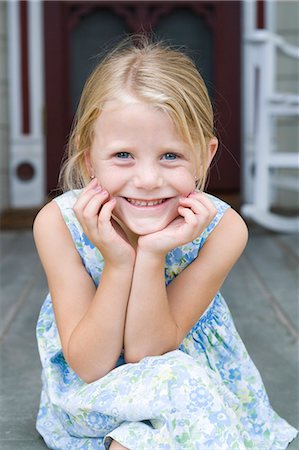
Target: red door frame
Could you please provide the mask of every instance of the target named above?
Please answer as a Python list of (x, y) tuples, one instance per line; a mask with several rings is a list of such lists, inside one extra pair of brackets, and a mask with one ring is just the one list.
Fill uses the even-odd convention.
[(87, 13), (90, 8), (101, 5), (109, 6), (118, 14), (117, 8), (123, 9), (127, 6), (138, 6), (143, 14), (147, 5), (159, 5), (164, 8), (169, 9), (182, 6), (200, 10), (205, 16), (207, 23), (212, 27), (214, 43), (213, 66), (216, 112), (216, 129), (221, 141), (220, 152), (212, 170), (209, 191), (218, 192), (238, 192), (240, 188), (240, 130), (241, 126), (240, 91), (240, 72), (241, 30), (240, 19), (241, 1), (204, 1), (140, 2), (132, 1), (110, 2), (101, 1), (97, 2), (63, 1), (50, 1), (44, 3), (45, 57), (46, 130), (47, 166), (47, 187), (49, 193), (54, 193), (57, 186), (57, 178), (70, 126), (69, 69), (68, 59), (70, 29), (78, 19), (78, 14), (73, 9), (81, 5)]

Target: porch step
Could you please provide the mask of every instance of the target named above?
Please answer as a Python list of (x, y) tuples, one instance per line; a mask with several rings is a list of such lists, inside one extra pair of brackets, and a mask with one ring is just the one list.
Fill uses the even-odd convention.
[(33, 224), (34, 219), (39, 211), (39, 208), (27, 209), (13, 209), (11, 208), (4, 211), (0, 216), (0, 230), (12, 230), (31, 229)]

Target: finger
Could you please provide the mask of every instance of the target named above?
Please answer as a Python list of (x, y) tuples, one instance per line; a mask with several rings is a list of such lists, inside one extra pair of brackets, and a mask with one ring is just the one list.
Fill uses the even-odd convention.
[(178, 211), (181, 216), (185, 219), (185, 222), (193, 227), (198, 226), (198, 221), (194, 213), (190, 208), (186, 208), (182, 206), (179, 206)]
[(100, 210), (103, 205), (107, 200), (109, 196), (109, 194), (106, 190), (102, 190), (102, 191), (96, 193), (90, 198), (88, 202), (82, 210), (82, 217), (86, 220), (88, 220), (98, 215)]
[(112, 212), (114, 208), (116, 203), (116, 199), (114, 198), (110, 199), (110, 200), (103, 204), (101, 211), (98, 217), (98, 223), (100, 226), (105, 225), (108, 223), (112, 226), (111, 224)]
[(217, 212), (217, 210), (213, 202), (208, 198), (206, 194), (202, 192), (197, 192), (195, 191), (190, 194), (189, 194), (188, 198), (193, 198), (197, 199), (203, 204), (212, 212)]
[(87, 187), (83, 189), (76, 202), (74, 206), (74, 208), (75, 212), (79, 212), (84, 209), (91, 199), (94, 196), (99, 193), (102, 189), (100, 185), (99, 186), (96, 180), (95, 184), (93, 179), (92, 181)]
[(211, 216), (211, 211), (203, 204), (198, 200), (194, 198), (185, 198), (180, 200), (180, 204), (185, 207), (190, 208), (194, 213), (202, 218), (207, 218)]
[(97, 178), (93, 178), (83, 189), (82, 192), (84, 192), (95, 187), (99, 184)]
[(210, 218), (212, 218), (216, 215), (217, 211), (217, 210), (213, 203), (202, 196), (198, 197), (199, 196), (191, 196), (184, 198), (180, 199), (180, 203), (184, 205), (184, 206), (188, 206), (197, 214), (206, 215)]
[(99, 187), (100, 189), (101, 187), (97, 179), (98, 178), (94, 178), (82, 189), (78, 197), (79, 199), (83, 197), (84, 198), (86, 193), (91, 193), (89, 192), (97, 191)]

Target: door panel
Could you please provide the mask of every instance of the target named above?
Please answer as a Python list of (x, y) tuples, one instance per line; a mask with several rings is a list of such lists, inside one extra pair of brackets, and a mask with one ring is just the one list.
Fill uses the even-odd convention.
[(212, 95), (213, 75), (212, 59), (213, 49), (213, 35), (212, 31), (208, 26), (203, 17), (197, 15), (189, 8), (178, 8), (170, 12), (167, 16), (161, 17), (155, 28), (155, 34), (175, 46), (179, 47), (183, 47), (184, 52), (188, 54), (195, 62), (197, 67), (210, 90), (210, 95)]
[(115, 43), (119, 42), (119, 40), (123, 38), (124, 34), (130, 32), (126, 24), (125, 20), (108, 9), (105, 8), (101, 10), (97, 10), (90, 14), (82, 18), (76, 27), (70, 32), (70, 73), (71, 109), (72, 114), (74, 114), (85, 82), (88, 76), (95, 67), (105, 52), (107, 46), (111, 47)]

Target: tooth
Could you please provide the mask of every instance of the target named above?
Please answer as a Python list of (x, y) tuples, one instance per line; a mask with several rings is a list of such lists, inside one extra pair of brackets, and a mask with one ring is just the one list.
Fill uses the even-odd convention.
[(136, 206), (152, 206), (160, 204), (164, 202), (164, 199), (157, 200), (153, 201), (145, 201), (132, 199), (128, 198), (127, 200), (132, 204)]

